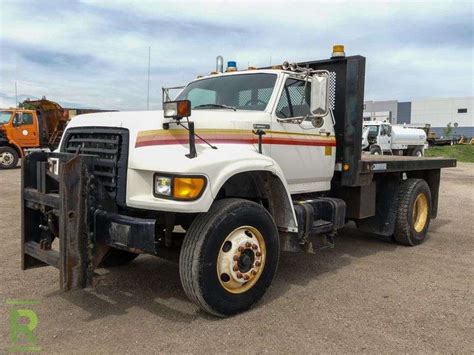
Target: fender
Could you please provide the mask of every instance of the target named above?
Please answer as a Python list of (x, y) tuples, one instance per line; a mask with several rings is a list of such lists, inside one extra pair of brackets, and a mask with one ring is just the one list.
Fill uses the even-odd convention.
[(24, 153), (22, 148), (13, 140), (9, 140), (6, 138), (2, 136), (0, 136), (0, 146), (11, 146), (16, 149), (19, 154), (19, 157), (22, 158), (24, 157)]
[(278, 208), (274, 212), (274, 218), (280, 230), (295, 232), (297, 231), (297, 222), (292, 200), (287, 183), (282, 170), (276, 161), (269, 157), (253, 151), (251, 159), (246, 158), (228, 162), (225, 166), (213, 180), (211, 183), (211, 192), (214, 199), (216, 198), (219, 191), (228, 180), (239, 174), (249, 172), (266, 172), (270, 173), (273, 179), (271, 182), (272, 188), (272, 197)]
[[(198, 157), (191, 159), (187, 158), (188, 148), (183, 145), (176, 145), (172, 150), (165, 146), (158, 146), (145, 149), (134, 149), (130, 151), (127, 178), (126, 205), (131, 207), (161, 211), (184, 213), (204, 213), (208, 211), (222, 187), (229, 179), (238, 174), (249, 172), (266, 172), (271, 176), (272, 192), (271, 197), (278, 210), (274, 217), (280, 229), (292, 231), (297, 227), (295, 214), (291, 198), (284, 174), (278, 164), (271, 158), (257, 152), (253, 146), (240, 144), (232, 145), (221, 144), (217, 150), (198, 145)], [(153, 175), (159, 172), (174, 175), (204, 175), (208, 180), (207, 188), (199, 199), (192, 201), (180, 201), (156, 198), (152, 193)], [(161, 156), (167, 159), (155, 159)]]

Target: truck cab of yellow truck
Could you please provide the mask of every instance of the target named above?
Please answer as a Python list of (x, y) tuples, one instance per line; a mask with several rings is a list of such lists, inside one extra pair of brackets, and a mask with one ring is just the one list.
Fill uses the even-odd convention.
[(21, 108), (16, 108), (2, 109), (0, 112), (0, 169), (8, 169), (16, 167), (20, 158), (23, 158), (29, 150), (33, 149), (37, 150), (50, 151), (54, 150), (58, 145), (62, 134), (68, 120), (67, 112), (58, 104), (43, 97), (41, 100), (27, 100), (20, 104)]
[(16, 167), (20, 157), (23, 157), (25, 149), (39, 147), (40, 141), (38, 131), (38, 120), (36, 111), (13, 108), (0, 111), (0, 169), (6, 169)]

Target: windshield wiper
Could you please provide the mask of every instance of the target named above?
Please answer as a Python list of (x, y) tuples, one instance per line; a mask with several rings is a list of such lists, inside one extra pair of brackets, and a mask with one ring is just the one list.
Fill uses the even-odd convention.
[(194, 107), (193, 109), (200, 108), (223, 108), (230, 109), (235, 111), (237, 110), (235, 107), (227, 105), (217, 104), (202, 104)]

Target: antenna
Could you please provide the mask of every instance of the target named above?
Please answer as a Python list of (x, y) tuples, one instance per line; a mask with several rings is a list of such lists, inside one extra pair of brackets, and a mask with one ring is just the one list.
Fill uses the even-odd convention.
[(150, 65), (151, 51), (151, 47), (149, 47), (148, 56), (148, 76), (147, 93), (147, 110), (149, 110), (149, 106), (150, 92)]
[(18, 108), (18, 103), (17, 88), (17, 81), (15, 81), (15, 107)]

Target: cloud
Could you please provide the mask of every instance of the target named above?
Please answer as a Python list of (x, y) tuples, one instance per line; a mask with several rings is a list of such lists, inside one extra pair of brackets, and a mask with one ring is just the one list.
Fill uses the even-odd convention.
[(331, 1), (313, 2), (245, 1), (239, 2), (217, 1), (202, 2), (132, 1), (111, 0), (85, 1), (0, 2), (0, 106), (11, 105), (16, 81), (20, 95), (32, 97), (46, 96), (54, 100), (92, 107), (125, 110), (146, 108), (148, 47), (151, 47), (151, 108), (158, 108), (161, 104), (161, 86), (180, 85), (215, 68), (215, 56), (221, 54), (227, 60), (236, 60), (241, 68), (249, 65), (264, 66), (285, 60), (298, 61), (328, 58), (333, 43), (344, 43), (348, 54), (360, 54), (367, 57), (366, 98), (409, 100), (422, 97), (473, 95), (473, 6), (471, 2), (407, 2), (359, 2)]

